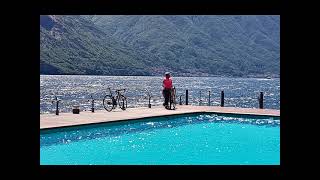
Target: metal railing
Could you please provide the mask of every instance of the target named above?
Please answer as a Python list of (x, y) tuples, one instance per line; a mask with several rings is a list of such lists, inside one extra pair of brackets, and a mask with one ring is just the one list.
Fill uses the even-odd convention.
[[(185, 93), (181, 92), (177, 94), (176, 98), (179, 98), (179, 105), (184, 105), (182, 104), (188, 105), (192, 104), (193, 105), (197, 105), (201, 106), (207, 104), (209, 107), (213, 104), (218, 105), (217, 101), (212, 102), (212, 94), (211, 90), (207, 91), (208, 92), (207, 96), (203, 95), (205, 91), (201, 90), (199, 92), (199, 98), (196, 98), (195, 101), (191, 102), (190, 99), (189, 90), (187, 89), (186, 88)], [(158, 102), (164, 99), (164, 98), (160, 96), (156, 96), (152, 95), (150, 91), (148, 90), (144, 93), (143, 97), (133, 98), (128, 97), (128, 101), (131, 100), (136, 100), (135, 104), (139, 106), (144, 106), (146, 105), (149, 109), (150, 108), (155, 105), (151, 105), (154, 101)], [(90, 94), (90, 99), (76, 101), (72, 100), (73, 103), (74, 102), (79, 106), (78, 104), (84, 104), (82, 101), (90, 102), (91, 108), (90, 107), (91, 112), (95, 112), (96, 106), (95, 107), (96, 101), (100, 101), (100, 99), (92, 97), (94, 96)], [(51, 99), (52, 104), (56, 103), (55, 104), (55, 114), (58, 115), (60, 110), (59, 106), (61, 102), (63, 102), (61, 98), (60, 100), (56, 94), (53, 99)], [(264, 96), (263, 92), (260, 92), (260, 93), (257, 99), (258, 99), (258, 108), (263, 109), (264, 107)], [(225, 94), (223, 90), (222, 90), (219, 97), (220, 101), (219, 105), (222, 107), (226, 106), (225, 105)], [(72, 105), (72, 103), (70, 103), (68, 105)], [(214, 98), (217, 100), (217, 97)], [(134, 107), (138, 107), (136, 106), (131, 106)], [(183, 101), (184, 98), (184, 103)]]

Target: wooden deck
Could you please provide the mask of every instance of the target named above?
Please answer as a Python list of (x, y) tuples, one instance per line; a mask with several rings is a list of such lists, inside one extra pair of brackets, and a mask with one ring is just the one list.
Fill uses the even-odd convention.
[(84, 111), (79, 114), (65, 113), (60, 113), (58, 116), (54, 114), (40, 114), (40, 129), (44, 129), (69, 126), (80, 125), (105, 122), (118, 121), (124, 120), (139, 119), (149, 117), (155, 117), (171, 115), (184, 114), (200, 112), (210, 112), (227, 113), (238, 114), (261, 115), (276, 116), (280, 116), (280, 110), (268, 109), (242, 108), (228, 107), (206, 106), (199, 106), (183, 105), (179, 106), (178, 105), (176, 110), (167, 110), (161, 106), (149, 108), (148, 107), (132, 108), (128, 108), (125, 112), (120, 109), (110, 112), (103, 110), (96, 110), (94, 113), (90, 112)]

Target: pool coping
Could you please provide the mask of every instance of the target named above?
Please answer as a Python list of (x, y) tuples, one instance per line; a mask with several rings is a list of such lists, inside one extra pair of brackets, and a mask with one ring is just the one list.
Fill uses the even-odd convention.
[[(119, 110), (114, 112), (114, 113), (103, 110), (99, 110), (94, 113), (81, 111), (80, 114), (62, 113), (58, 116), (51, 114), (40, 114), (40, 131), (45, 130), (57, 129), (60, 128), (75, 127), (87, 125), (95, 125), (104, 123), (108, 123), (124, 121), (131, 121), (144, 119), (149, 118), (155, 118), (173, 116), (178, 115), (182, 115), (208, 113), (240, 115), (259, 116), (276, 117), (280, 117), (280, 110), (270, 109), (241, 108), (233, 107), (204, 106), (180, 105), (176, 107), (178, 111), (170, 110), (166, 110), (161, 106), (155, 106), (151, 108), (144, 107), (136, 108), (131, 108), (126, 111)], [(85, 118), (85, 120), (81, 120), (81, 118)]]

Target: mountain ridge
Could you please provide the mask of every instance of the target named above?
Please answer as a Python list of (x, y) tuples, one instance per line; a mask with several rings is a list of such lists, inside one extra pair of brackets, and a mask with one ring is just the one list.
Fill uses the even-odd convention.
[[(85, 74), (108, 75), (162, 75), (164, 71), (171, 71), (174, 75), (187, 76), (234, 76), (238, 77), (255, 76), (280, 76), (280, 16), (145, 16), (131, 15), (105, 16), (95, 15), (93, 16), (40, 16), (40, 73), (45, 74)], [(47, 23), (41, 19), (52, 18), (55, 23)], [(62, 39), (63, 43), (59, 43), (59, 31)], [(91, 64), (95, 67), (83, 66), (83, 64)], [(61, 58), (66, 62), (64, 67)], [(48, 31), (45, 27), (52, 27)], [(67, 55), (64, 51), (68, 51)]]

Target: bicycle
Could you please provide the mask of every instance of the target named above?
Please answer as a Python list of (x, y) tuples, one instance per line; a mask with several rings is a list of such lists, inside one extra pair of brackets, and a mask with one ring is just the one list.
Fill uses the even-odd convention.
[(169, 103), (170, 103), (169, 109), (174, 110), (176, 109), (176, 90), (174, 86), (170, 91)]
[(105, 96), (103, 100), (103, 105), (105, 109), (109, 112), (110, 112), (117, 107), (118, 104), (119, 106), (122, 110), (126, 110), (127, 106), (127, 99), (122, 93), (121, 95), (121, 91), (123, 91), (123, 94), (126, 90), (127, 89), (123, 89), (115, 90), (116, 94), (116, 96), (113, 96), (111, 89), (112, 88), (108, 88), (110, 93)]

